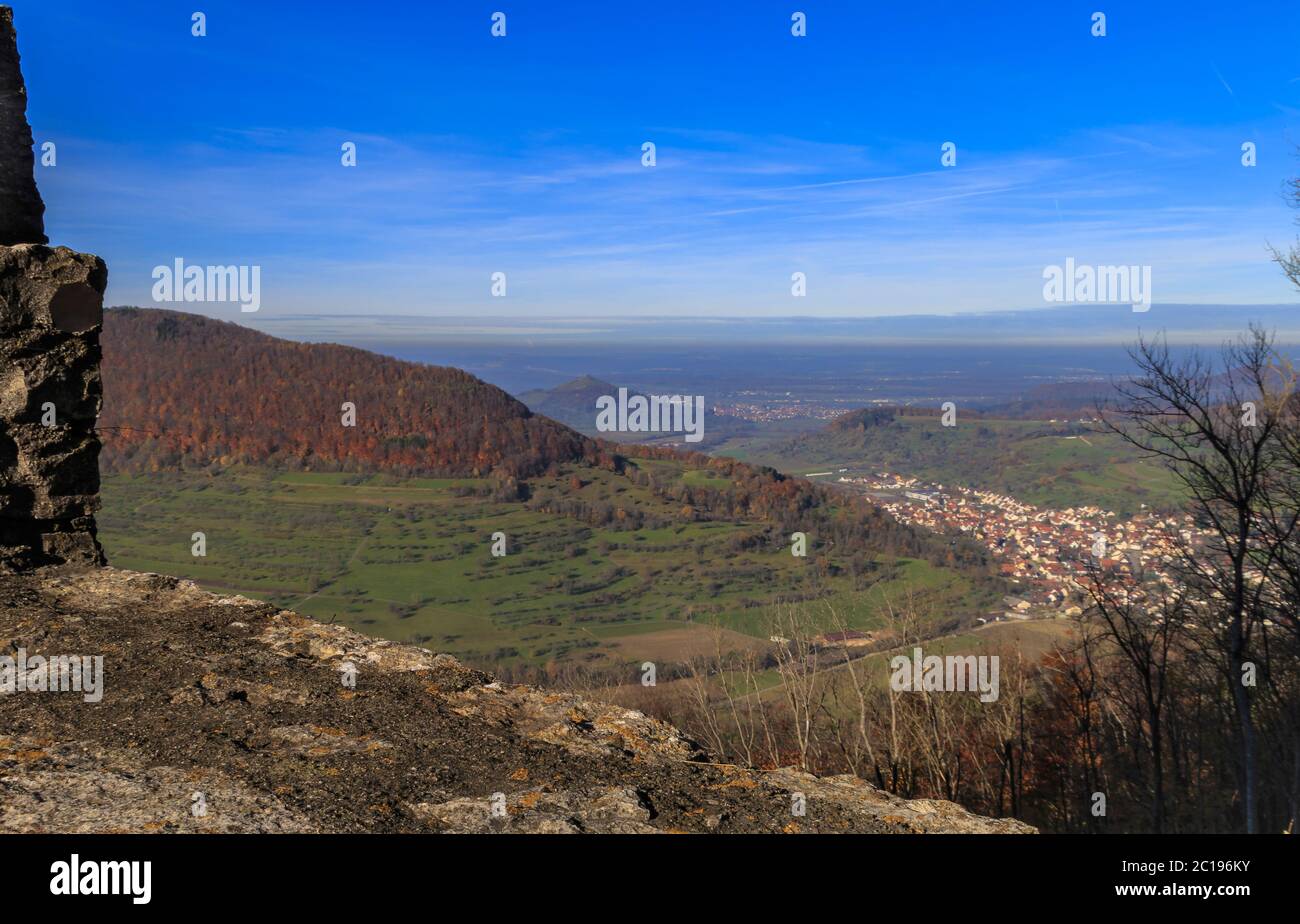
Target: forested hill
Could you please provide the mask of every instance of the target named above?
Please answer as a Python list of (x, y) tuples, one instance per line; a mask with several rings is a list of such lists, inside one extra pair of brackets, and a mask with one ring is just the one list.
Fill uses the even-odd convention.
[[(537, 416), (505, 392), (461, 370), (405, 362), (350, 347), (290, 342), (207, 317), (155, 309), (119, 308), (105, 312), (103, 343), (104, 408), (99, 424), (104, 442), (103, 465), (110, 470), (156, 470), (184, 464), (268, 464), (296, 468), (390, 471), (399, 474), (533, 476), (558, 463), (580, 461), (611, 465), (612, 456), (591, 440), (548, 418)], [(355, 427), (343, 426), (344, 403), (355, 404)]]
[[(146, 472), (247, 465), (297, 469), (520, 480), (537, 493), (532, 506), (595, 524), (638, 525), (644, 513), (634, 505), (598, 504), (583, 495), (574, 466), (588, 465), (618, 471), (678, 506), (678, 521), (757, 519), (771, 525), (773, 541), (787, 541), (791, 531), (806, 531), (846, 552), (879, 551), (925, 558), (937, 564), (984, 564), (979, 551), (916, 532), (867, 502), (767, 468), (665, 447), (631, 446), (590, 439), (546, 417), (535, 415), (509, 394), (462, 371), (407, 362), (349, 347), (290, 342), (207, 317), (151, 309), (119, 308), (105, 312), (103, 347), (104, 409), (98, 425), (105, 445), (100, 464), (107, 471)], [(356, 404), (356, 427), (342, 426), (344, 402)], [(685, 483), (681, 473), (690, 468), (710, 475), (703, 482)], [(654, 472), (655, 461), (669, 463), (674, 473)]]

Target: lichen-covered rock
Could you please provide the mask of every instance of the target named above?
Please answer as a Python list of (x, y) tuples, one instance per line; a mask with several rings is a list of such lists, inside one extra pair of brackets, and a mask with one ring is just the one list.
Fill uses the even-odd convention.
[[(0, 654), (84, 654), (103, 656), (103, 698), (89, 703), (78, 693), (0, 692), (0, 831), (236, 830), (553, 833), (841, 833), (1031, 832), (1018, 821), (981, 818), (949, 802), (896, 798), (852, 777), (822, 779), (789, 770), (769, 772), (716, 764), (678, 729), (632, 710), (526, 686), (502, 684), (446, 655), (375, 639), (245, 598), (208, 594), (186, 580), (105, 568), (63, 568), (0, 576)], [(205, 821), (186, 816), (192, 791), (203, 791), (213, 814)], [(791, 810), (800, 793), (803, 815)]]
[(637, 834), (662, 832), (649, 823), (654, 813), (645, 794), (628, 787), (594, 787), (580, 791), (558, 792), (530, 790), (505, 798), (503, 794), (486, 799), (458, 798), (435, 804), (425, 803), (409, 806), (408, 811), (435, 831), (441, 833), (554, 833), (565, 834), (588, 833)]
[(993, 819), (973, 814), (961, 806), (949, 801), (925, 799), (905, 799), (880, 790), (860, 779), (852, 776), (819, 777), (787, 768), (764, 774), (763, 784), (803, 794), (808, 801), (831, 800), (841, 802), (866, 817), (882, 819), (899, 831), (905, 833), (1032, 833), (1033, 828), (1013, 819)]
[(41, 739), (0, 737), (0, 831), (19, 833), (304, 833), (320, 830), (317, 825), (287, 809), (275, 796), (245, 787), (218, 770), (144, 765), (137, 755), (118, 749)]
[(450, 707), (459, 714), (507, 728), (523, 737), (595, 756), (621, 754), (644, 760), (689, 761), (703, 759), (701, 747), (672, 726), (636, 711), (608, 704), (590, 702), (572, 694), (550, 692), (527, 686), (485, 683), (454, 692), (447, 696)]

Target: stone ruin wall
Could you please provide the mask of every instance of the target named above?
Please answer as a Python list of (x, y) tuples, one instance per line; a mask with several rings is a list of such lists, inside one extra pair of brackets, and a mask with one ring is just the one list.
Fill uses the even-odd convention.
[(98, 438), (95, 427), (102, 400), (99, 339), (107, 269), (102, 259), (62, 247), (48, 248), (43, 222), (44, 207), (34, 180), (33, 138), (26, 119), (26, 92), (19, 64), (12, 10), (0, 6), (0, 572), (58, 564), (103, 565), (93, 517), (99, 503)]

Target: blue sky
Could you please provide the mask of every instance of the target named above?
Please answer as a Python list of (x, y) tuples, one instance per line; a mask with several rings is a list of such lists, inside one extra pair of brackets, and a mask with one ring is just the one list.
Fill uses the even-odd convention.
[[(1285, 179), (1300, 172), (1300, 3), (1033, 1), (998, 3), (760, 2), (565, 3), (558, 0), (421, 3), (13, 0), (36, 140), (57, 143), (58, 166), (37, 168), (51, 240), (101, 254), (110, 264), (109, 304), (150, 304), (151, 268), (173, 262), (261, 265), (263, 315), (320, 313), (526, 316), (787, 315), (861, 316), (1042, 307), (1043, 267), (1064, 262), (1151, 265), (1155, 302), (1248, 304), (1298, 301), (1265, 250), (1295, 241), (1295, 214), (1281, 198)], [(235, 305), (175, 306), (241, 321)], [(507, 273), (508, 297), (490, 297), (490, 274)], [(807, 13), (808, 37), (790, 36), (792, 11)], [(1258, 144), (1258, 167), (1241, 166), (1241, 142)], [(807, 273), (808, 297), (790, 296), (793, 271)], [(940, 145), (957, 143), (957, 167), (940, 167)], [(340, 166), (343, 142), (358, 144), (358, 167)], [(194, 9), (207, 13), (207, 37), (189, 34)], [(1107, 13), (1107, 37), (1089, 34), (1094, 10)], [(507, 37), (490, 36), (491, 14), (506, 12)], [(657, 167), (641, 166), (642, 142), (657, 144)]]

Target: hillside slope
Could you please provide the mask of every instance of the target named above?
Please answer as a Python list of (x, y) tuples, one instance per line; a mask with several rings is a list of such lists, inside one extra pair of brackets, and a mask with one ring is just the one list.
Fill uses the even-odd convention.
[[(549, 419), (535, 415), (507, 393), (460, 370), (405, 362), (345, 346), (288, 342), (240, 326), (195, 315), (153, 309), (119, 308), (105, 312), (103, 343), (104, 408), (98, 425), (104, 440), (102, 463), (106, 470), (148, 471), (174, 467), (182, 462), (192, 465), (249, 463), (330, 470), (384, 469), (402, 474), (531, 476), (558, 462), (603, 460), (596, 443)], [(355, 404), (355, 427), (343, 426), (343, 403)]]
[[(575, 464), (625, 471), (631, 480), (676, 503), (681, 521), (758, 519), (779, 524), (786, 534), (802, 530), (847, 552), (876, 549), (948, 563), (984, 564), (979, 550), (936, 543), (870, 504), (846, 499), (820, 486), (764, 468), (669, 447), (621, 445), (590, 439), (549, 418), (537, 416), (505, 392), (462, 371), (407, 362), (353, 348), (290, 342), (206, 317), (150, 309), (122, 308), (105, 312), (103, 340), (104, 409), (97, 426), (105, 443), (100, 465), (108, 472), (152, 472), (248, 465), (284, 470), (336, 471), (453, 477), (533, 478)], [(636, 511), (613, 505), (592, 505), (576, 487), (552, 484), (532, 506), (592, 523), (639, 519)], [(656, 477), (656, 460), (684, 463), (706, 471), (710, 478), (690, 483)], [(356, 427), (342, 426), (342, 403), (356, 404)]]

